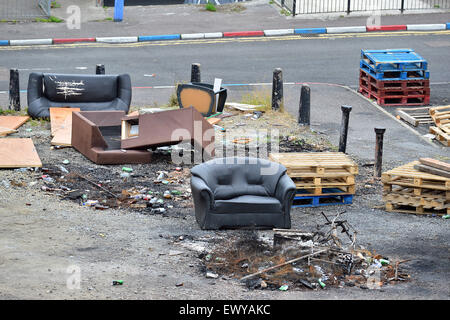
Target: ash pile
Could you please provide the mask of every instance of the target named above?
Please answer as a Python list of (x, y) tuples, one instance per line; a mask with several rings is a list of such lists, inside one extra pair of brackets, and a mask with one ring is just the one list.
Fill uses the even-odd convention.
[(324, 290), (328, 288), (358, 287), (362, 289), (379, 289), (383, 286), (393, 283), (410, 280), (410, 276), (399, 268), (408, 260), (394, 261), (382, 255), (372, 252), (357, 244), (357, 232), (345, 219), (340, 218), (345, 212), (338, 213), (335, 217), (328, 217), (322, 212), (324, 223), (316, 226), (316, 230), (310, 232), (288, 229), (273, 229), (273, 237), (263, 238), (258, 236), (257, 232), (244, 233), (230, 238), (223, 243), (219, 244), (216, 249), (202, 256), (207, 277), (229, 277), (239, 280), (250, 289), (279, 290), (283, 291), (296, 289), (301, 290)]

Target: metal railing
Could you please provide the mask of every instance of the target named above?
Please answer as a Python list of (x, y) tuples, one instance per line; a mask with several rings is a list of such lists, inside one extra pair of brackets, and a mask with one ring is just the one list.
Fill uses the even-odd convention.
[(273, 0), (284, 9), (289, 11), (292, 15), (305, 14), (330, 13), (346, 13), (368, 11), (385, 11), (383, 10), (399, 11), (402, 13), (406, 10), (420, 10), (443, 9), (450, 9), (450, 0)]
[(46, 18), (50, 17), (51, 13), (51, 0), (0, 0), (0, 20), (28, 20), (36, 18)]

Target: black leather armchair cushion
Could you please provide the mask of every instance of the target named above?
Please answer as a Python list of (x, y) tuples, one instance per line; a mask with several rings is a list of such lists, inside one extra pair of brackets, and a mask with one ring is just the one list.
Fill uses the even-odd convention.
[(286, 168), (280, 164), (263, 159), (231, 157), (215, 159), (196, 166), (191, 169), (192, 176), (191, 181), (191, 186), (194, 203), (196, 219), (202, 229), (218, 229), (224, 227), (267, 227), (290, 228), (290, 210), (295, 192), (295, 185), (286, 173)]
[(84, 111), (92, 111), (115, 110), (128, 112), (130, 106), (132, 93), (130, 76), (126, 74), (118, 75), (107, 75), (55, 74), (31, 73), (29, 77), (27, 99), (28, 97), (28, 114), (35, 118), (49, 118), (49, 107), (77, 107)]

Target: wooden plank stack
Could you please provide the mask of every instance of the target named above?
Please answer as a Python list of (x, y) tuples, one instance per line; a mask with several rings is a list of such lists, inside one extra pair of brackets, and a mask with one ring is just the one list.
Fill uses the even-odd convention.
[(450, 176), (450, 164), (432, 159), (426, 158), (422, 158), (418, 161), (414, 161), (386, 172), (382, 174), (383, 190), (383, 200), (386, 206), (386, 210), (390, 212), (395, 212), (419, 214), (429, 214), (444, 215), (450, 213)]
[(445, 146), (448, 147), (450, 146), (450, 105), (446, 105), (448, 106), (433, 107), (429, 109), (429, 113), (435, 124), (435, 126), (430, 126), (430, 133), (434, 134), (437, 140)]
[(296, 199), (307, 199), (311, 202), (309, 206), (321, 205), (320, 198), (330, 198), (330, 196), (341, 196), (339, 203), (344, 204), (352, 203), (350, 198), (345, 196), (351, 196), (355, 194), (355, 175), (358, 174), (358, 165), (344, 153), (336, 152), (316, 152), (314, 153), (271, 153), (268, 158), (283, 165), (287, 168), (287, 175), (296, 183), (297, 191)]

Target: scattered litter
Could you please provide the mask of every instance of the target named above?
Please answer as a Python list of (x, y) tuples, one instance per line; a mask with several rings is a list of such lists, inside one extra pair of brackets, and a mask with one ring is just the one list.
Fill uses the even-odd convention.
[(206, 278), (211, 278), (216, 279), (220, 276), (218, 274), (211, 272), (207, 272), (206, 274)]
[(283, 285), (278, 289), (281, 291), (287, 291), (289, 287), (288, 285)]
[(66, 165), (70, 163), (70, 161), (66, 159), (64, 161), (63, 159), (63, 164), (67, 164)]
[(112, 283), (113, 286), (119, 285), (123, 285), (123, 280), (113, 280)]
[(130, 173), (131, 172), (133, 172), (133, 169), (128, 167), (122, 167), (122, 171)]

